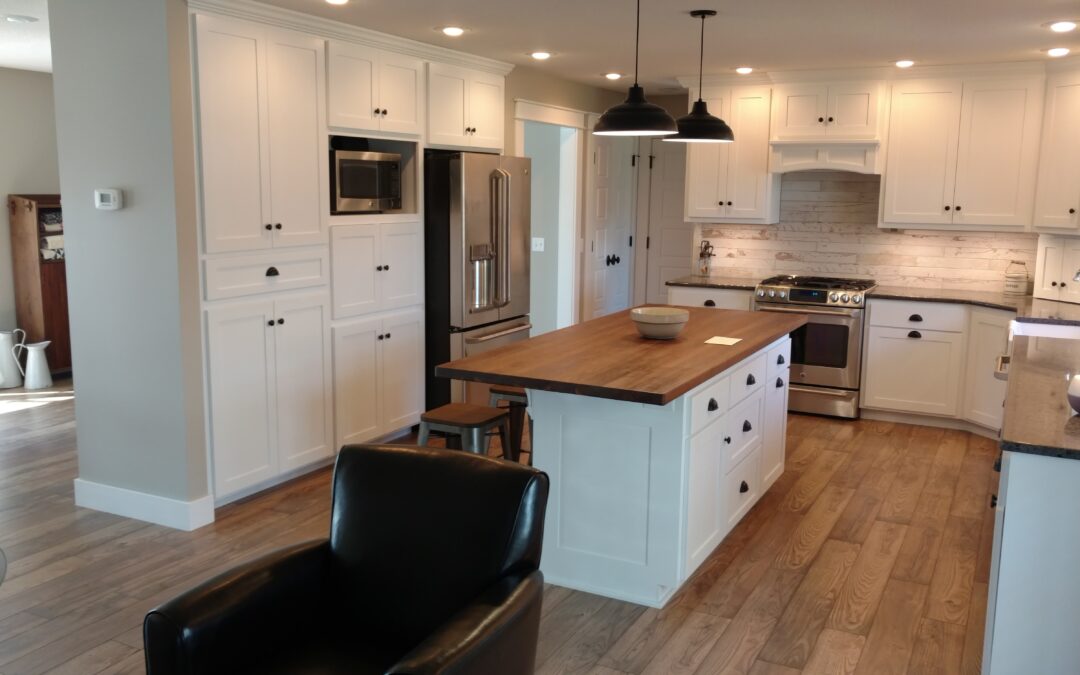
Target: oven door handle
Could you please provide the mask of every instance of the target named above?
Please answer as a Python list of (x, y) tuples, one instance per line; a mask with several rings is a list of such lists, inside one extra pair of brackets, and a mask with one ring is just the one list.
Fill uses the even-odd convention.
[(759, 311), (800, 314), (817, 315), (840, 317), (855, 317), (857, 312), (862, 310), (855, 309), (845, 310), (846, 309), (834, 310), (818, 309), (814, 308), (802, 309), (783, 307), (770, 307), (756, 306), (754, 310)]
[(811, 387), (807, 387), (794, 384), (789, 384), (789, 392), (793, 392), (810, 393), (831, 396), (841, 398), (848, 398), (853, 392), (845, 390), (837, 390), (825, 388)]

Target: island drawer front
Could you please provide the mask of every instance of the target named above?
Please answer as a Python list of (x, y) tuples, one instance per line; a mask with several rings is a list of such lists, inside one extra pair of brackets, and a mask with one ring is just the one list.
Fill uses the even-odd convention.
[(713, 422), (722, 418), (729, 408), (729, 377), (722, 377), (707, 386), (699, 392), (691, 397), (690, 402), (691, 407), (690, 418), (690, 435), (693, 435)]
[(761, 452), (760, 445), (754, 447), (748, 455), (724, 477), (722, 487), (726, 504), (727, 530), (733, 528), (758, 499), (761, 491)]
[(936, 330), (950, 332), (964, 332), (966, 325), (966, 308), (962, 305), (930, 302), (902, 301), (872, 299), (870, 310), (870, 325), (875, 326), (914, 329)]
[(205, 291), (207, 300), (213, 300), (324, 285), (329, 281), (329, 259), (325, 250), (307, 251), (272, 252), (238, 256), (217, 257), (205, 260)]
[(782, 377), (786, 380), (790, 364), (791, 341), (788, 339), (778, 346), (770, 350), (767, 355), (767, 360), (769, 376), (769, 381), (773, 380), (777, 377)]
[(727, 416), (727, 431), (723, 439), (726, 450), (725, 463), (725, 473), (729, 472), (739, 464), (753, 449), (761, 444), (764, 418), (764, 390), (759, 391), (733, 409)]
[(752, 357), (731, 371), (730, 380), (730, 399), (733, 406), (752, 394), (761, 390), (766, 379), (768, 370), (767, 363), (768, 354), (763, 352)]
[(752, 297), (752, 291), (736, 289), (701, 288), (687, 287), (669, 287), (668, 294), (668, 303), (672, 305), (704, 307), (711, 307), (721, 309), (729, 309), (749, 311)]

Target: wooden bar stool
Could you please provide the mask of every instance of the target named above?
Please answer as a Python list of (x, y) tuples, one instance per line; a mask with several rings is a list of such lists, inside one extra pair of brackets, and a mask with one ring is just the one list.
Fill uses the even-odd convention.
[[(498, 407), (499, 402), (504, 401), (508, 402), (510, 443), (506, 456), (513, 461), (518, 462), (520, 457), (524, 433), (524, 421), (528, 404), (527, 394), (524, 388), (505, 385), (494, 385), (490, 386), (489, 403), (490, 407)], [(530, 441), (531, 439), (531, 423), (530, 425)], [(531, 443), (530, 445), (530, 460), (531, 458)]]
[(505, 455), (510, 446), (510, 437), (507, 411), (499, 408), (460, 403), (450, 403), (422, 414), (418, 437), (418, 444), (423, 447), (427, 444), (431, 430), (460, 437), (462, 449), (469, 452), (486, 455), (488, 450), (488, 433), (493, 429), (497, 429)]

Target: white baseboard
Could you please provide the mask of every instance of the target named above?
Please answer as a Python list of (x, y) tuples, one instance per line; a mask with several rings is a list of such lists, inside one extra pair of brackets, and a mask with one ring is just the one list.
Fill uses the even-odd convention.
[(860, 408), (860, 417), (866, 419), (898, 423), (902, 423), (965, 431), (994, 440), (998, 440), (999, 430), (989, 428), (963, 420), (908, 413), (902, 413), (864, 408)]
[(186, 531), (194, 530), (214, 521), (214, 505), (212, 497), (207, 496), (191, 501), (178, 500), (76, 478), (74, 482), (75, 505)]

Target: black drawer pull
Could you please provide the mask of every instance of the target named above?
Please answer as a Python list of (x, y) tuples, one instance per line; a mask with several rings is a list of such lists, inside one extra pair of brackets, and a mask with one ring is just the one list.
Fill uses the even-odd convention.
[(747, 377), (746, 381), (746, 385), (748, 386), (752, 386), (756, 384), (756, 379), (753, 374), (749, 374)]
[(724, 439), (723, 439), (726, 444), (731, 444), (732, 442), (732, 437), (730, 436), (725, 436)]
[(785, 358), (782, 354), (777, 356), (777, 365), (782, 365), (786, 363), (786, 359)]
[(704, 306), (707, 307), (715, 307), (716, 305), (715, 301), (711, 299), (709, 299), (704, 302)]
[(1002, 456), (999, 452), (999, 455), (993, 466), (993, 471), (1000, 473), (1002, 469)]
[(749, 491), (749, 486), (747, 482), (746, 481), (742, 481), (740, 485), (739, 491), (741, 495), (742, 494), (745, 493)]
[(990, 503), (990, 508), (997, 508), (998, 498), (996, 494), (992, 495), (991, 494)]
[(265, 277), (274, 277), (279, 276), (279, 272), (276, 267), (271, 266), (266, 270)]
[(908, 338), (919, 339), (922, 337), (920, 332), (918, 331), (910, 331), (907, 336)]
[(710, 398), (706, 409), (710, 412), (716, 411), (719, 408), (718, 403), (715, 398)]
[(744, 423), (742, 429), (744, 433), (749, 432), (752, 430), (752, 426), (749, 420), (744, 420)]
[(778, 377), (776, 381), (775, 387), (779, 389), (779, 388), (783, 388), (784, 384), (783, 379)]
[(909, 318), (910, 323), (911, 322), (922, 322), (923, 318), (918, 314), (912, 314)]

